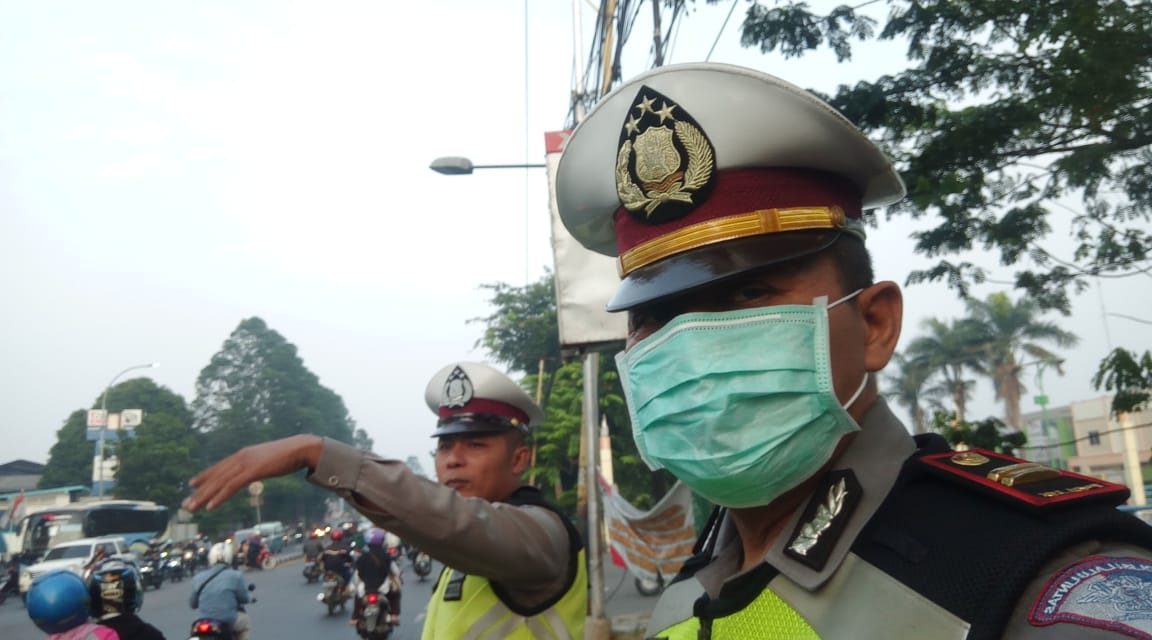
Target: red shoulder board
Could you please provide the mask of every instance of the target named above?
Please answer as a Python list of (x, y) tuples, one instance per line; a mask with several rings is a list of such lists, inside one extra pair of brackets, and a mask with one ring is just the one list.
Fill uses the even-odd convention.
[(971, 449), (966, 451), (953, 451), (922, 456), (920, 460), (936, 475), (956, 481), (1017, 504), (1023, 504), (1038, 509), (1046, 509), (1066, 505), (1102, 502), (1113, 506), (1123, 503), (1130, 494), (1126, 486), (1071, 472), (1048, 467), (1021, 459), (981, 449)]

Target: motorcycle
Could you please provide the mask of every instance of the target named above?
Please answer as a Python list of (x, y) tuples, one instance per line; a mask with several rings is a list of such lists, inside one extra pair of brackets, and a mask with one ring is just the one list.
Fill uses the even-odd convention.
[(189, 548), (182, 551), (181, 563), (184, 573), (190, 577), (195, 575), (199, 563), (196, 550)]
[[(385, 580), (378, 591), (366, 594), (358, 593), (361, 614), (356, 623), (356, 631), (359, 636), (368, 640), (384, 640), (391, 635), (394, 626), (389, 622), (390, 608), (386, 596), (389, 590), (389, 580)], [(363, 585), (359, 588), (362, 592)]]
[(431, 572), (432, 566), (430, 555), (420, 550), (415, 556), (412, 562), (413, 569), (420, 581), (424, 581)]
[(329, 570), (324, 573), (322, 586), (324, 590), (317, 594), (317, 600), (326, 605), (327, 609), (328, 615), (332, 615), (337, 608), (344, 612), (349, 595), (347, 591), (344, 579), (337, 573)]
[(310, 584), (318, 581), (323, 573), (318, 560), (310, 560), (305, 562), (303, 570), (303, 575), (308, 583)]
[[(223, 622), (219, 620), (211, 618), (198, 618), (192, 622), (189, 640), (232, 640), (231, 629)], [(255, 590), (254, 584), (249, 584), (248, 589), (250, 592)], [(249, 604), (257, 602), (253, 596), (249, 601)], [(245, 611), (242, 605), (238, 610)]]
[(19, 569), (19, 564), (14, 560), (9, 563), (4, 572), (0, 577), (0, 605), (4, 602), (8, 596), (12, 596), (19, 595), (19, 587), (18, 583)]
[(141, 589), (145, 590), (150, 586), (156, 589), (161, 587), (165, 578), (165, 567), (159, 556), (146, 557), (139, 566), (141, 581)]
[(163, 565), (165, 573), (172, 581), (181, 581), (185, 576), (185, 567), (182, 558), (173, 552), (166, 551), (161, 554), (161, 561)]

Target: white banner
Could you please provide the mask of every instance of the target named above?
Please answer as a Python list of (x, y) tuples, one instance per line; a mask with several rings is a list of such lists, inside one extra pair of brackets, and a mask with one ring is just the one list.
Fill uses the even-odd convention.
[(107, 412), (104, 410), (94, 409), (87, 412), (87, 428), (98, 428), (106, 426), (107, 416)]
[(120, 415), (120, 425), (124, 428), (134, 428), (142, 424), (143, 412), (141, 409), (124, 409)]
[(563, 144), (571, 131), (546, 132), (546, 160), (549, 184), (551, 225), (555, 272), (555, 283), (560, 343), (562, 347), (593, 345), (601, 344), (609, 348), (620, 349), (627, 335), (627, 313), (609, 313), (604, 309), (619, 284), (615, 259), (586, 249), (568, 233), (558, 215), (556, 199), (555, 176)]
[(695, 534), (691, 492), (683, 483), (679, 482), (650, 511), (642, 512), (618, 495), (613, 486), (605, 488), (604, 510), (608, 528), (609, 543), (615, 560), (622, 560), (628, 570), (637, 577), (654, 583), (661, 576), (665, 585), (676, 575), (684, 561), (690, 557), (696, 538)]

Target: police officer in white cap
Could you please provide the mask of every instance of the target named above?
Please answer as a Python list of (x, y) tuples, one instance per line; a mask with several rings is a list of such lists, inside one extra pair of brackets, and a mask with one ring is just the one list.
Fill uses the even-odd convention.
[(1152, 638), (1152, 529), (1113, 508), (1128, 496), (1124, 487), (985, 451), (952, 452), (938, 435), (912, 438), (879, 396), (875, 374), (888, 363), (901, 333), (902, 293), (894, 282), (874, 281), (862, 220), (866, 209), (896, 202), (905, 195), (902, 182), (883, 153), (835, 110), (806, 91), (762, 72), (719, 64), (665, 66), (630, 81), (604, 99), (568, 139), (556, 176), (559, 213), (569, 231), (588, 248), (617, 258), (622, 281), (608, 309), (629, 313), (629, 337), (618, 363), (638, 449), (650, 466), (667, 470), (719, 507), (690, 560), (654, 610), (648, 635), (668, 639), (706, 638)]
[(533, 487), (522, 486), (520, 478), (530, 463), (526, 437), (544, 418), (543, 412), (519, 386), (502, 373), (481, 363), (457, 362), (440, 369), (430, 380), (424, 397), (438, 420), (432, 436), (437, 438), (436, 465), (439, 484), (416, 475), (401, 461), (379, 457), (333, 440), (303, 435), (247, 447), (191, 479), (195, 492), (184, 504), (184, 509), (214, 508), (253, 480), (282, 475), (307, 467), (309, 481), (338, 493), (379, 526), (404, 538), (445, 565), (429, 605), (422, 638), (582, 638), (587, 602), (587, 582), (582, 541), (574, 526)]

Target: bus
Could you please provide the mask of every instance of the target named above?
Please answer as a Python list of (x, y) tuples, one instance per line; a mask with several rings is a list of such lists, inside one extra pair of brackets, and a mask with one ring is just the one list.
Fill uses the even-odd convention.
[(162, 537), (169, 527), (169, 508), (149, 501), (127, 500), (101, 500), (91, 502), (80, 502), (45, 508), (26, 515), (20, 522), (16, 530), (14, 552), (22, 553), (27, 561), (40, 558), (52, 547), (62, 542), (84, 538), (106, 536), (121, 536), (127, 546), (139, 545), (153, 538)]

